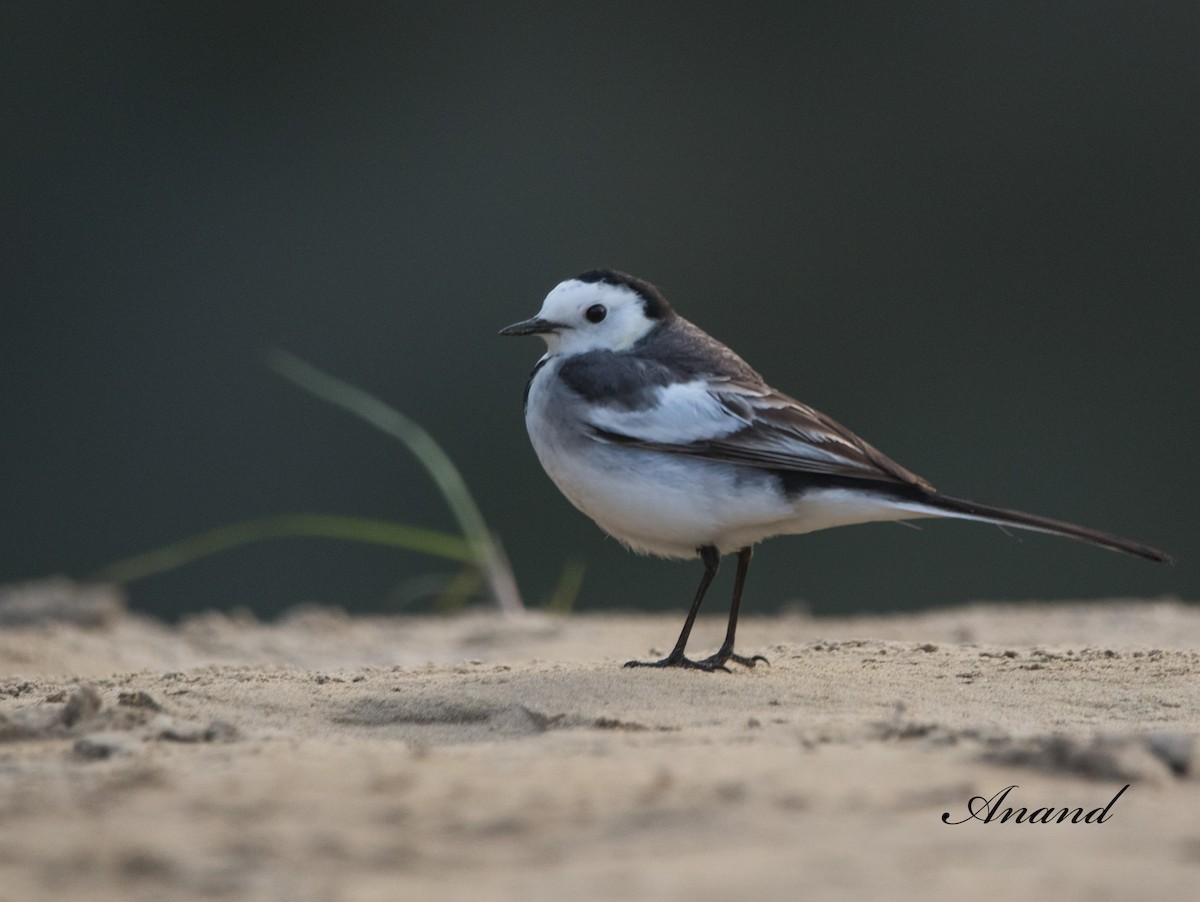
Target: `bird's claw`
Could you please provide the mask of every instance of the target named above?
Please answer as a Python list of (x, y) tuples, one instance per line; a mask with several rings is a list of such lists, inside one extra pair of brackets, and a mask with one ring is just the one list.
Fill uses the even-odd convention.
[(756, 663), (760, 661), (770, 666), (769, 660), (760, 654), (748, 657), (731, 652), (719, 652), (699, 663), (718, 666), (727, 671), (728, 667), (723, 666), (730, 661), (749, 668), (755, 667)]
[(659, 661), (647, 662), (632, 660), (623, 665), (628, 668), (649, 667), (661, 668), (674, 667), (699, 670), (705, 672), (713, 672), (717, 670), (730, 672), (728, 668), (724, 666), (724, 662), (716, 660), (716, 656), (700, 661), (694, 661), (681, 655), (677, 656), (670, 656)]
[(726, 664), (731, 661), (751, 669), (760, 661), (770, 666), (769, 660), (760, 654), (748, 657), (729, 652), (720, 651), (708, 658), (697, 661), (686, 658), (682, 654), (669, 656), (661, 660), (652, 662), (634, 661), (626, 662), (625, 667), (633, 668), (640, 667), (655, 667), (659, 668), (678, 667), (685, 669), (694, 669), (706, 672), (722, 671), (731, 672)]

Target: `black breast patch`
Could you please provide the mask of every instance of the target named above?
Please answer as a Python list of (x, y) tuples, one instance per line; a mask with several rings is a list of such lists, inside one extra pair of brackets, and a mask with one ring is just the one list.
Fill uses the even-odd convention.
[(557, 372), (570, 389), (588, 401), (630, 411), (649, 409), (655, 403), (656, 389), (678, 381), (669, 368), (660, 363), (624, 352), (597, 350), (577, 355), (564, 362)]

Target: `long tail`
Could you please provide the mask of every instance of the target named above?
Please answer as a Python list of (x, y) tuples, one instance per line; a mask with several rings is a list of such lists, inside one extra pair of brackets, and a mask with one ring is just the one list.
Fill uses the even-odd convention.
[(1121, 537), (1067, 522), (1019, 511), (993, 506), (933, 493), (912, 504), (912, 510), (928, 515), (952, 517), (1009, 526), (1072, 538), (1113, 550), (1141, 557), (1155, 562), (1174, 563), (1173, 558), (1161, 550)]

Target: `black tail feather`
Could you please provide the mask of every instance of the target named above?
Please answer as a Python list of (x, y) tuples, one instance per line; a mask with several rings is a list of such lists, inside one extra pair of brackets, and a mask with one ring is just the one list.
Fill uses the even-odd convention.
[(1130, 540), (1107, 533), (1067, 522), (1020, 511), (1002, 508), (934, 493), (925, 496), (921, 503), (934, 510), (940, 510), (949, 515), (1006, 525), (1073, 538), (1113, 550), (1133, 555), (1155, 562), (1174, 564), (1173, 558), (1161, 550)]

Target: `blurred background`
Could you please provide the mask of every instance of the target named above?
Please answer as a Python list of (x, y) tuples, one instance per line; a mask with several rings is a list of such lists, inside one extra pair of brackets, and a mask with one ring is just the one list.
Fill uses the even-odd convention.
[[(534, 313), (557, 281), (593, 267), (618, 267), (658, 283), (683, 314), (736, 348), (775, 385), (826, 412), (947, 492), (1085, 523), (1167, 548), (1181, 561), (1170, 569), (1063, 540), (961, 523), (881, 524), (771, 541), (759, 549), (748, 595), (750, 612), (801, 603), (817, 613), (897, 610), (984, 600), (1200, 595), (1196, 303), (1200, 280), (1200, 16), (1194, 3), (861, 4), (39, 3), (0, 4), (0, 582), (63, 572), (79, 578), (114, 560), (234, 521), (292, 512), (352, 514), (454, 530), (445, 502), (406, 450), (358, 419), (308, 395), (267, 369), (266, 350), (277, 345), (375, 394), (426, 426), (455, 460), (508, 553), (528, 604), (543, 601), (572, 557), (587, 566), (576, 609), (685, 607), (700, 566), (632, 557), (566, 503), (540, 469), (524, 432), (520, 395), (542, 343), (496, 337), (498, 328)], [(291, 539), (250, 545), (131, 585), (134, 606), (161, 614), (244, 606), (266, 615), (309, 600), (361, 611), (388, 610), (394, 590), (456, 568), (440, 559), (329, 540)]]

